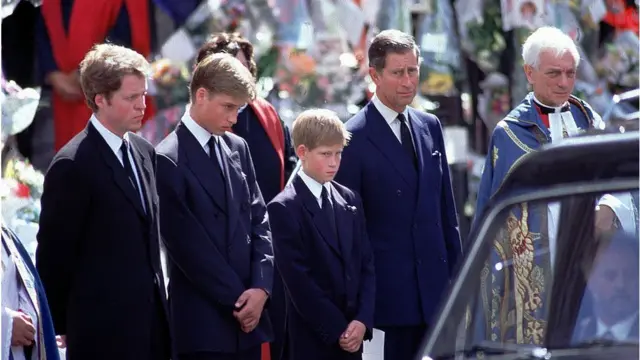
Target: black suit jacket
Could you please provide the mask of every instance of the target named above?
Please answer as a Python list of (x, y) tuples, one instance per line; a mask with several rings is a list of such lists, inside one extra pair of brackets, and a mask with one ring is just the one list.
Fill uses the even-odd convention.
[(365, 339), (371, 339), (373, 325), (375, 292), (375, 281), (372, 251), (368, 240), (361, 200), (355, 193), (332, 181), (332, 194), (338, 237), (333, 234), (316, 199), (300, 176), (295, 176), (292, 182), (267, 205), (273, 237), (275, 260), (283, 280), (289, 302), (287, 316), (288, 348), (290, 359), (347, 359), (356, 358), (354, 354), (347, 353), (339, 347), (339, 338), (353, 319), (362, 322), (368, 329)]
[(166, 295), (160, 262), (158, 212), (158, 201), (155, 185), (155, 150), (145, 139), (130, 133), (131, 152), (137, 164), (139, 178), (145, 189), (144, 197), (147, 214), (142, 208), (139, 198), (116, 155), (93, 125), (89, 124), (57, 153), (45, 177), (36, 258), (37, 267), (47, 295), (56, 332), (67, 336), (68, 359), (152, 359), (152, 328), (168, 321)]
[(225, 178), (221, 178), (206, 152), (186, 126), (180, 123), (175, 130), (157, 146), (158, 158), (158, 190), (161, 201), (161, 230), (170, 260), (170, 272), (169, 299), (178, 353), (189, 353), (199, 351), (233, 353), (251, 348), (272, 339), (272, 328), (265, 311), (257, 328), (249, 334), (242, 332), (238, 322), (233, 316), (234, 304), (242, 293), (249, 288), (261, 288), (271, 293), (273, 277), (273, 260), (266, 208), (259, 190), (247, 144), (242, 138), (232, 134), (224, 135), (221, 144)]

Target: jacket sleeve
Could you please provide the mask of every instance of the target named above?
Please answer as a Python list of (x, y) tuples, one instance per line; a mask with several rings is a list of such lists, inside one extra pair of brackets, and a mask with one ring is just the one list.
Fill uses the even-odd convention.
[(373, 252), (368, 237), (362, 202), (357, 193), (355, 202), (358, 213), (358, 224), (361, 236), (360, 240), (361, 257), (360, 286), (358, 294), (359, 307), (355, 319), (363, 323), (367, 329), (364, 340), (371, 340), (373, 335), (374, 316), (375, 308), (375, 273)]

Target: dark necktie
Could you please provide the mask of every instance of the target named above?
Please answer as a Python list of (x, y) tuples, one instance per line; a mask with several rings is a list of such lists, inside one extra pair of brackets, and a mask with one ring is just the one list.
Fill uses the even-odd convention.
[(140, 196), (139, 190), (136, 179), (129, 157), (129, 142), (124, 138), (120, 149), (122, 153), (123, 159), (123, 165), (129, 179), (136, 192), (139, 198)]
[(331, 202), (329, 199), (329, 194), (327, 190), (326, 186), (323, 185), (321, 194), (322, 202), (322, 211), (329, 224), (331, 228), (332, 234), (337, 237), (337, 229), (334, 210)]
[(403, 113), (399, 113), (397, 117), (400, 123), (400, 127), (401, 141), (403, 147), (405, 151), (410, 157), (415, 167), (417, 168), (417, 159), (412, 138), (406, 119)]
[(209, 151), (209, 155), (213, 165), (217, 170), (221, 177), (224, 178), (224, 173), (217, 155), (218, 153), (222, 157), (219, 141), (213, 136), (208, 140)]

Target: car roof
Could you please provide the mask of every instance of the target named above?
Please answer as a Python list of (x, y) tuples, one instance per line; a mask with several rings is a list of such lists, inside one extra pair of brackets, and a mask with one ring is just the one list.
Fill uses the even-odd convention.
[(574, 183), (583, 183), (598, 180), (629, 178), (638, 178), (639, 168), (640, 133), (635, 131), (624, 133), (605, 133), (583, 136), (567, 139), (557, 144), (550, 144), (543, 146), (541, 150), (526, 154), (522, 160), (505, 180), (500, 191), (494, 198), (501, 198), (508, 193), (525, 188), (540, 188), (555, 185), (570, 185)]

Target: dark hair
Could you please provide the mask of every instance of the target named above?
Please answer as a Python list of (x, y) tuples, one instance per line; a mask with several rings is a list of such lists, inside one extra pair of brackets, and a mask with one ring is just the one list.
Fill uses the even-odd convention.
[(201, 62), (206, 56), (217, 53), (226, 53), (236, 57), (239, 51), (242, 51), (248, 62), (248, 69), (255, 78), (257, 74), (257, 67), (254, 58), (254, 52), (253, 45), (246, 39), (237, 33), (213, 33), (208, 39), (200, 48), (194, 66)]
[(409, 51), (414, 51), (420, 62), (420, 50), (415, 42), (414, 37), (401, 31), (392, 29), (390, 30), (384, 30), (374, 37), (368, 51), (369, 65), (378, 71), (382, 71), (385, 66), (385, 62), (386, 58), (389, 53), (403, 54)]

